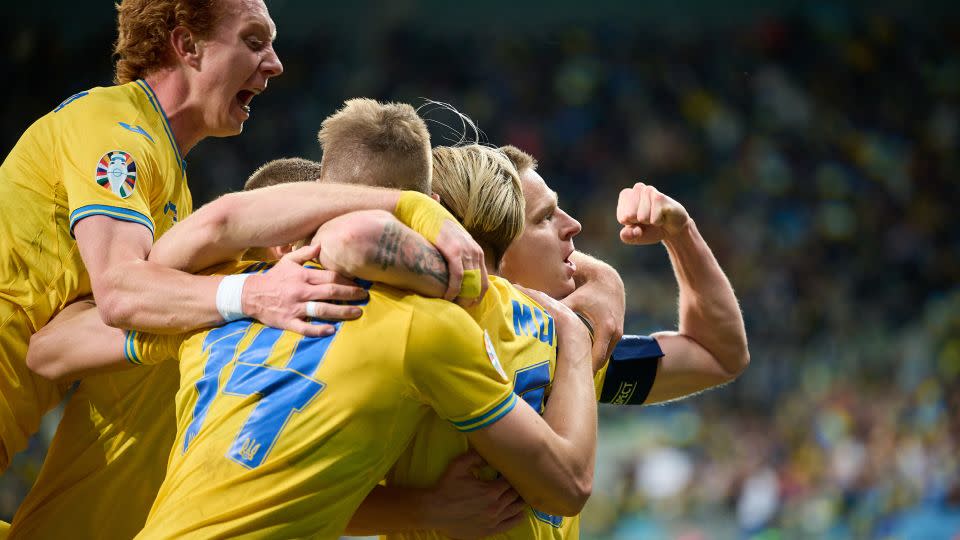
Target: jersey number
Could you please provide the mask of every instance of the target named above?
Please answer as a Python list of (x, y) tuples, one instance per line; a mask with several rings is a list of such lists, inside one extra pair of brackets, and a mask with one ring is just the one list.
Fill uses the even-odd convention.
[[(284, 367), (267, 366), (265, 362), (283, 331), (265, 326), (254, 339), (236, 358), (236, 366), (222, 390), (223, 395), (243, 396), (260, 395), (259, 401), (244, 423), (225, 456), (249, 468), (255, 468), (264, 461), (293, 413), (302, 411), (326, 386), (312, 377), (319, 367), (336, 333), (322, 338), (302, 338), (297, 342), (289, 359)], [(209, 354), (203, 375), (195, 384), (198, 395), (192, 420), (186, 431), (183, 448), (184, 453), (200, 431), (214, 399), (220, 390), (219, 381), (221, 372), (236, 355), (238, 344), (247, 333), (254, 321), (240, 319), (210, 331), (203, 342), (203, 351)], [(340, 323), (334, 326), (339, 331)]]

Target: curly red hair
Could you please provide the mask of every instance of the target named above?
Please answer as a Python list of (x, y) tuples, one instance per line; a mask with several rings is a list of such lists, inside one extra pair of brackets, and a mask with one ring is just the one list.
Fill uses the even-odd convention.
[(151, 72), (170, 64), (169, 39), (171, 31), (178, 26), (186, 28), (198, 39), (203, 39), (211, 35), (222, 13), (221, 0), (124, 0), (116, 6), (118, 13), (118, 35), (114, 48), (114, 55), (116, 59), (115, 82), (121, 84), (142, 78)]

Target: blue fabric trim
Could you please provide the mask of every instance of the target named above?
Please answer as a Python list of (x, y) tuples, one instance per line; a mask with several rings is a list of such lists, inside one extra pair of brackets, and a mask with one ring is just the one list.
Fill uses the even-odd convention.
[[(470, 432), (485, 427), (494, 423), (512, 410), (516, 405), (519, 398), (515, 393), (511, 392), (505, 399), (490, 409), (487, 413), (475, 418), (460, 422), (451, 422), (460, 432)], [(462, 426), (467, 426), (472, 424), (478, 424), (464, 429)], [(501, 410), (502, 406), (506, 408)]]
[(96, 215), (101, 215), (122, 221), (126, 221), (140, 224), (146, 227), (154, 237), (154, 226), (151, 219), (147, 216), (137, 211), (125, 208), (106, 205), (87, 205), (74, 210), (70, 215), (70, 231), (72, 237), (74, 228), (77, 222), (88, 217)]
[(155, 111), (159, 113), (162, 117), (164, 130), (172, 147), (174, 150), (181, 170), (181, 174), (184, 174), (186, 164), (174, 137), (166, 114), (156, 95), (148, 83), (145, 80), (141, 79), (135, 82), (147, 96)]
[(142, 361), (136, 351), (135, 337), (138, 332), (130, 330), (125, 333), (125, 338), (124, 355), (128, 362), (137, 365), (142, 365)]

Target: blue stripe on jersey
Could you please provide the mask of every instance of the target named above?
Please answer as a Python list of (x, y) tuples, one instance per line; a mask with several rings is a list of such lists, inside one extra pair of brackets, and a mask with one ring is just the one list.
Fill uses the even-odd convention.
[(164, 130), (172, 147), (175, 152), (182, 175), (185, 168), (185, 162), (182, 156), (179, 148), (172, 133), (172, 129), (170, 128), (168, 119), (153, 90), (145, 80), (140, 79), (135, 81), (148, 98), (155, 111), (159, 113), (162, 117)]
[(154, 226), (152, 220), (147, 216), (134, 210), (107, 205), (86, 205), (73, 211), (70, 216), (70, 225), (71, 236), (73, 236), (73, 230), (77, 222), (85, 218), (95, 215), (102, 215), (122, 221), (126, 221), (141, 224), (149, 229), (152, 237), (154, 234)]
[(136, 351), (136, 343), (135, 339), (138, 332), (132, 330), (125, 333), (124, 348), (124, 355), (127, 361), (136, 365), (142, 365), (142, 361)]
[(487, 412), (475, 418), (459, 422), (451, 422), (458, 431), (465, 432), (474, 431), (495, 423), (514, 408), (519, 398), (515, 393), (511, 392), (505, 399), (492, 408)]

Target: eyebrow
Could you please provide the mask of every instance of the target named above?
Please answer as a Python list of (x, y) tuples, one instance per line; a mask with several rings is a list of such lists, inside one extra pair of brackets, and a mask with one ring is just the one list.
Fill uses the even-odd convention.
[(276, 25), (272, 25), (267, 24), (261, 19), (253, 16), (247, 23), (256, 31), (260, 33), (266, 34), (271, 42), (276, 41), (277, 33)]
[(559, 207), (558, 202), (558, 195), (554, 190), (550, 190), (551, 197), (549, 198), (548, 203), (544, 206), (538, 209), (533, 215), (535, 221), (539, 221), (543, 217), (549, 213), (556, 210)]

